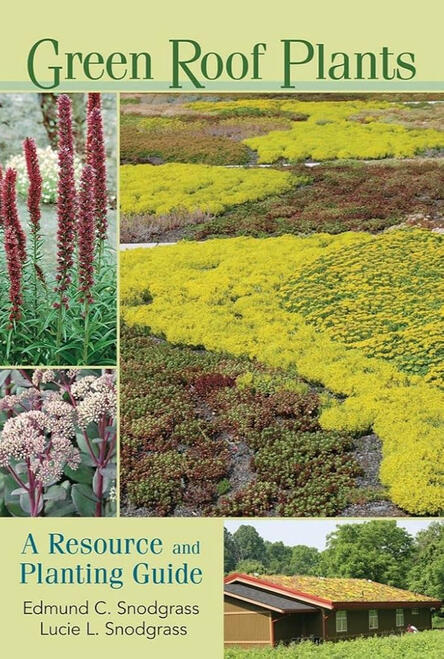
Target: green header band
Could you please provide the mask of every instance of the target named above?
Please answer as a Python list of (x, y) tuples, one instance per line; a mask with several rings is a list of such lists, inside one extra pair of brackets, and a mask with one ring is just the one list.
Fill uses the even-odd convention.
[[(180, 89), (172, 89), (170, 81), (151, 81), (145, 86), (135, 81), (114, 81), (103, 82), (81, 81), (65, 82), (52, 91), (103, 91), (156, 93), (160, 92), (171, 93), (192, 92), (198, 94), (208, 92), (242, 93), (247, 91), (292, 93), (297, 92), (321, 92), (350, 91), (369, 92), (378, 91), (411, 93), (416, 92), (444, 92), (444, 81), (410, 81), (406, 82), (382, 81), (293, 81), (293, 89), (283, 88), (282, 81), (263, 81), (243, 81), (241, 85), (228, 81), (207, 82), (204, 89), (196, 89), (190, 81), (182, 81)], [(5, 92), (46, 91), (36, 87), (31, 81), (0, 81), (0, 90)]]

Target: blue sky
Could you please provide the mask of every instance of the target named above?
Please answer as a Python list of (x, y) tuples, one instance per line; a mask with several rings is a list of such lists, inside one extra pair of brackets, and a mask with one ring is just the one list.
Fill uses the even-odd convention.
[[(290, 546), (301, 544), (315, 547), (322, 551), (325, 547), (326, 536), (335, 530), (338, 524), (360, 523), (370, 520), (338, 519), (324, 519), (268, 520), (252, 521), (247, 520), (234, 520), (225, 522), (225, 527), (232, 533), (242, 525), (249, 525), (254, 526), (263, 539), (274, 542), (279, 540)], [(411, 535), (415, 535), (418, 531), (427, 528), (431, 522), (436, 521), (432, 519), (406, 519), (397, 519), (397, 525), (405, 528)]]

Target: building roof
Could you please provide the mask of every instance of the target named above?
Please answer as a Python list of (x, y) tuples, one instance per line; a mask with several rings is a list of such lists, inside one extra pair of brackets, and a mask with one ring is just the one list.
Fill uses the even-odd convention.
[(420, 594), (364, 579), (340, 578), (330, 578), (305, 576), (266, 575), (258, 578), (248, 575), (235, 573), (228, 576), (225, 580), (226, 584), (240, 583), (268, 590), (276, 594), (296, 598), (308, 604), (312, 604), (331, 609), (338, 608), (369, 608), (377, 606), (390, 608), (396, 605), (407, 607), (431, 607), (436, 608), (441, 606), (441, 602), (436, 599)]
[(276, 611), (282, 613), (313, 613), (319, 610), (317, 608), (298, 601), (290, 597), (279, 595), (266, 590), (262, 590), (254, 586), (238, 583), (226, 584), (224, 590), (227, 595), (243, 601), (250, 602), (259, 605), (264, 608)]

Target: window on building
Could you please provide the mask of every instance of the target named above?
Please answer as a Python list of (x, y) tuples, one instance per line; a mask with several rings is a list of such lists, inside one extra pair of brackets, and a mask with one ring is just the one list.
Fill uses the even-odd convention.
[(402, 609), (396, 609), (396, 626), (399, 627), (404, 626), (404, 610)]
[(347, 632), (347, 612), (345, 611), (337, 611), (336, 614), (336, 632)]
[(378, 629), (378, 612), (376, 609), (373, 609), (369, 610), (369, 628), (370, 630), (374, 629)]
[(412, 611), (412, 615), (419, 615), (419, 608), (413, 608)]

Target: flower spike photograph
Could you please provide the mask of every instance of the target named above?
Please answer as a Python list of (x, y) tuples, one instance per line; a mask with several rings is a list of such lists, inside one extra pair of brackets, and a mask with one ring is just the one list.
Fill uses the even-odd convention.
[(103, 366), (116, 364), (116, 195), (116, 100), (114, 94), (0, 94), (0, 363), (6, 365), (98, 365)]

